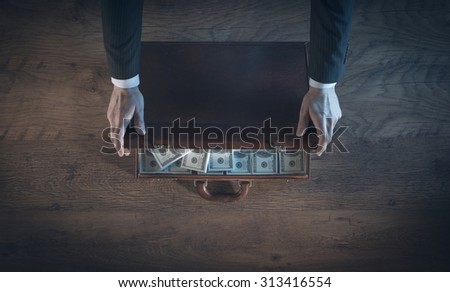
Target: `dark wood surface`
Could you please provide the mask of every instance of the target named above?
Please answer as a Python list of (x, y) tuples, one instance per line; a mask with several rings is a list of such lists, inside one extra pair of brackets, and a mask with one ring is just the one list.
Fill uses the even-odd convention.
[[(201, 199), (196, 193), (193, 183), (185, 181), (134, 180), (134, 158), (120, 158), (100, 154), (102, 128), (107, 127), (106, 110), (111, 90), (103, 49), (98, 1), (0, 1), (0, 270), (5, 271), (285, 271), (450, 271), (450, 5), (450, 1), (359, 1), (355, 11), (346, 77), (337, 87), (344, 116), (338, 125), (350, 127), (340, 138), (350, 153), (333, 152), (311, 161), (312, 181), (255, 182), (246, 200), (231, 204), (212, 203)], [(303, 41), (308, 39), (309, 1), (234, 1), (149, 1), (145, 8), (143, 41)], [(232, 183), (221, 182), (207, 187), (225, 190), (236, 188)]]

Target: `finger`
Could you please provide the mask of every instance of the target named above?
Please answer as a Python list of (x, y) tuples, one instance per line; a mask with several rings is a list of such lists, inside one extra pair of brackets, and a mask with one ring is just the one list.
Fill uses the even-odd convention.
[(124, 152), (122, 148), (123, 142), (122, 140), (121, 142), (119, 131), (121, 131), (117, 128), (111, 128), (111, 130), (109, 136), (110, 139), (114, 146), (116, 150), (116, 153), (121, 157), (123, 156)]
[(118, 155), (120, 156), (118, 157), (122, 157), (124, 154), (123, 139), (119, 139), (121, 138), (117, 139), (118, 143), (115, 143), (116, 150)]
[(144, 135), (146, 134), (146, 130), (144, 118), (144, 106), (143, 104), (141, 105), (136, 105), (134, 116), (134, 121), (135, 127), (138, 132), (140, 135)]
[(125, 156), (129, 156), (131, 152), (130, 151), (128, 148), (122, 147), (123, 151), (123, 155)]
[(330, 134), (330, 130), (332, 127), (332, 119), (330, 118), (326, 118), (324, 114), (322, 113), (317, 113), (312, 110), (311, 109), (310, 116), (315, 126), (318, 138), (319, 138), (316, 153), (320, 157), (326, 149), (326, 147), (331, 140), (332, 134), (332, 129), (331, 132), (331, 136)]
[(316, 129), (316, 134), (319, 139), (318, 144), (318, 149), (323, 143), (323, 131), (325, 127), (325, 122), (323, 114), (318, 113), (315, 111), (311, 109), (310, 110), (309, 115)]
[(126, 130), (126, 129), (130, 123), (130, 119), (128, 118), (124, 118), (120, 129), (119, 137), (120, 145), (119, 156), (122, 157), (123, 155), (128, 156), (129, 156), (130, 152), (128, 149), (124, 148), (124, 137)]
[(299, 137), (303, 136), (305, 134), (306, 130), (308, 127), (309, 122), (310, 118), (308, 113), (305, 114), (299, 118), (299, 121), (297, 127), (296, 135)]
[(324, 123), (325, 127), (321, 136), (319, 139), (319, 143), (317, 151), (317, 155), (320, 156), (326, 151), (327, 147), (331, 142), (332, 140), (334, 127), (337, 121), (337, 119), (333, 118), (324, 118)]
[[(317, 146), (316, 153), (317, 156), (321, 156), (324, 152), (326, 149), (327, 142), (326, 141), (326, 129), (324, 129), (325, 125), (324, 127), (320, 128), (317, 129), (317, 135), (319, 139), (318, 142)], [(322, 124), (326, 124), (325, 120)]]
[(125, 155), (127, 156), (131, 153), (130, 152), (129, 150), (124, 148), (124, 137), (126, 130), (130, 122), (130, 119), (119, 119), (122, 121), (118, 123), (116, 119), (112, 124), (111, 128), (110, 137), (116, 149), (118, 155), (121, 157)]
[(297, 127), (296, 135), (299, 137), (303, 136), (308, 126), (310, 118), (308, 107), (305, 103), (302, 103), (302, 106), (301, 106), (299, 119)]

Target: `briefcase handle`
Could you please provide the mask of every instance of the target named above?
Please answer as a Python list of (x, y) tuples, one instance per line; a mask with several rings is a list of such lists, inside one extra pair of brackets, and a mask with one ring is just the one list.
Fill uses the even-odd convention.
[(201, 197), (205, 199), (210, 201), (221, 202), (231, 202), (240, 200), (246, 197), (248, 193), (251, 186), (251, 181), (238, 181), (240, 187), (238, 191), (233, 194), (215, 194), (213, 195), (207, 190), (208, 180), (195, 180), (194, 182), (198, 192)]

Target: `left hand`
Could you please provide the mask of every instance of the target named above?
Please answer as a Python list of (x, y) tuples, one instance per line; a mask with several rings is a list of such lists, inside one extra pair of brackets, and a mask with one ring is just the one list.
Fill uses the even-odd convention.
[(116, 149), (117, 153), (120, 157), (130, 155), (130, 150), (125, 148), (124, 147), (124, 137), (126, 129), (134, 115), (135, 125), (139, 134), (145, 135), (146, 131), (144, 119), (144, 98), (138, 87), (130, 88), (121, 88), (114, 86), (107, 112), (107, 117), (110, 123), (110, 137)]
[(321, 89), (321, 88), (310, 87), (309, 91), (306, 94), (303, 99), (300, 111), (300, 115), (296, 133), (297, 136), (303, 136), (308, 126), (310, 118), (317, 130), (317, 135), (319, 138), (316, 154), (320, 157), (325, 151), (327, 146), (332, 140), (334, 127), (338, 121), (342, 116), (342, 113), (339, 105), (339, 101), (334, 87)]

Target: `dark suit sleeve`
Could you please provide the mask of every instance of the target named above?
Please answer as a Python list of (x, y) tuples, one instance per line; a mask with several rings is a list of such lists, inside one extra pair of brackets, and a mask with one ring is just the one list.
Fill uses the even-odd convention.
[(311, 0), (310, 40), (309, 51), (309, 77), (321, 83), (333, 83), (342, 78), (344, 72), (352, 15), (355, 0)]
[(102, 15), (103, 35), (109, 70), (110, 75), (117, 79), (128, 79), (138, 75), (140, 70), (141, 30), (142, 20), (143, 0), (102, 0), (101, 4), (102, 8)]

